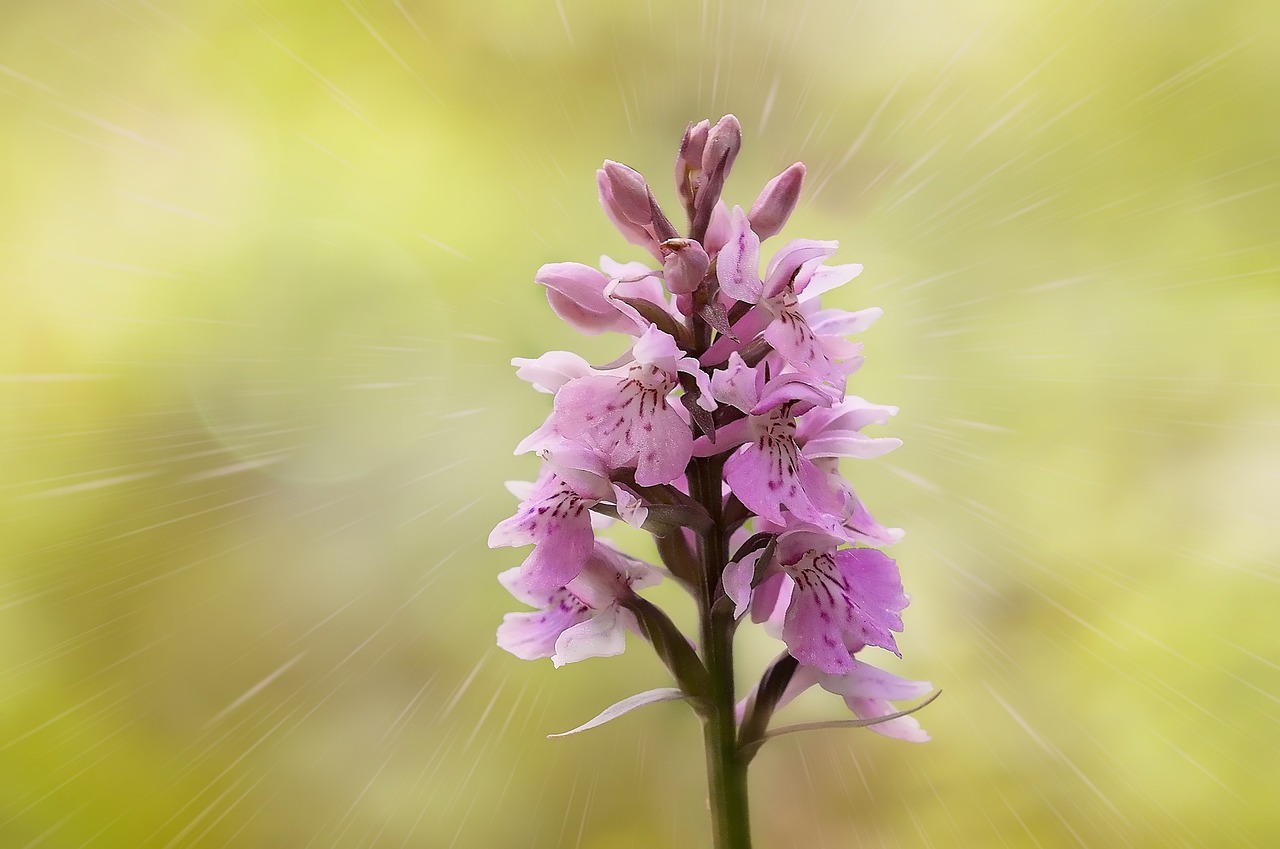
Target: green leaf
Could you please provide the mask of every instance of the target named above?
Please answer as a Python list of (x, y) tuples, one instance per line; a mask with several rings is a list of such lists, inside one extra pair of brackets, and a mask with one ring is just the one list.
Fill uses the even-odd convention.
[(742, 757), (750, 759), (764, 742), (788, 734), (812, 730), (852, 727), (865, 727), (886, 722), (909, 715), (923, 708), (940, 696), (942, 691), (938, 690), (918, 704), (910, 708), (883, 716), (870, 719), (846, 720), (839, 720), (809, 723), (790, 726), (766, 733), (751, 743), (741, 746), (740, 751)]
[(634, 695), (615, 703), (587, 722), (569, 731), (547, 735), (549, 739), (564, 737), (597, 727), (640, 707), (660, 702), (687, 699), (688, 697), (682, 690), (675, 688), (658, 688)]

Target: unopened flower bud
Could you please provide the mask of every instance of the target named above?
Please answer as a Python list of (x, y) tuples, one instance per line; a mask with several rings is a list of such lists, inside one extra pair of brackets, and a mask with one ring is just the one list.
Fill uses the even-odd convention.
[(674, 177), (677, 193), (692, 219), (693, 215), (692, 207), (697, 188), (698, 176), (702, 169), (702, 158), (710, 127), (709, 121), (704, 120), (696, 124), (690, 123), (685, 131), (675, 163)]
[(677, 309), (679, 313), (685, 316), (691, 316), (696, 312), (697, 306), (693, 293), (691, 293), (677, 295), (674, 300)]
[[(662, 259), (659, 243), (663, 239), (655, 239), (653, 231), (653, 206), (650, 202), (651, 198), (641, 176), (627, 167), (613, 162), (606, 162), (605, 167), (597, 170), (597, 185), (600, 202), (607, 216), (628, 242), (645, 248), (658, 260)], [(639, 181), (641, 193), (636, 192), (635, 180)], [(642, 220), (634, 222), (633, 217)]]
[(691, 214), (690, 237), (701, 240), (705, 237), (714, 210), (718, 202), (727, 177), (741, 146), (741, 127), (736, 117), (731, 114), (725, 116), (710, 129), (702, 153), (702, 172), (699, 176), (692, 204), (688, 207)]
[(631, 323), (603, 293), (610, 279), (598, 270), (576, 262), (563, 262), (543, 265), (537, 272), (534, 281), (546, 288), (548, 301), (553, 310), (559, 317), (584, 334), (593, 335), (609, 331), (627, 331)]
[(751, 227), (762, 241), (780, 232), (797, 204), (806, 171), (803, 164), (797, 162), (786, 169), (766, 184), (754, 203), (748, 216)]
[(730, 114), (721, 118), (709, 132), (702, 155), (702, 170), (709, 174), (719, 169), (724, 178), (728, 175), (741, 147), (741, 127), (737, 118)]
[(632, 224), (644, 226), (653, 222), (649, 189), (642, 175), (623, 164), (606, 160), (603, 169), (609, 188), (615, 211)]
[(674, 238), (662, 243), (664, 258), (664, 276), (667, 289), (675, 295), (693, 293), (701, 284), (707, 272), (710, 261), (708, 255), (699, 243), (690, 239)]

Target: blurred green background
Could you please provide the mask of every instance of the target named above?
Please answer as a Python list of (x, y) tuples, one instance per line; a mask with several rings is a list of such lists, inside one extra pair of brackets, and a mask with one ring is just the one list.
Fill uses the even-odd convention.
[[(534, 473), (511, 449), (549, 407), (513, 375), (508, 359), (562, 347), (611, 359), (622, 339), (581, 340), (554, 320), (531, 276), (544, 261), (642, 258), (608, 226), (596, 203), (593, 168), (613, 157), (644, 171), (675, 218), (670, 162), (686, 121), (737, 113), (747, 139), (726, 196), (747, 205), (765, 180), (798, 158), (810, 164), (808, 191), (786, 235), (841, 239), (839, 259), (868, 269), (832, 302), (885, 308), (850, 391), (903, 410), (888, 428), (905, 447), (847, 470), (877, 517), (909, 532), (895, 551), (913, 600), (895, 673), (931, 680), (946, 692), (920, 716), (935, 741), (916, 747), (856, 731), (821, 731), (771, 743), (752, 770), (759, 847), (1203, 847), (1280, 845), (1280, 376), (1280, 6), (1270, 2), (915, 2), (422, 2), (418, 0), (5, 0), (0, 22), (0, 847), (634, 847), (707, 845), (700, 733), (684, 705), (660, 705), (578, 738), (546, 740), (621, 697), (668, 681), (638, 640), (623, 657), (565, 667), (520, 662), (492, 647), (501, 613), (517, 608), (493, 578), (523, 555), (484, 547), (487, 530), (515, 507), (500, 482)], [(794, 719), (844, 716), (839, 700), (813, 693), (789, 710)], [(745, 633), (742, 674), (759, 670), (773, 648)]]

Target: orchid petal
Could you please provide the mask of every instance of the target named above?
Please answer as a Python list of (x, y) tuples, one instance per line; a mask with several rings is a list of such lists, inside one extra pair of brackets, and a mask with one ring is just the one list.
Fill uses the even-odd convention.
[(511, 364), (517, 366), (517, 377), (532, 384), (537, 391), (552, 394), (570, 380), (593, 373), (590, 364), (580, 356), (574, 353), (562, 351), (550, 351), (535, 359), (513, 358)]
[(766, 306), (760, 305), (751, 309), (732, 326), (736, 339), (723, 335), (717, 338), (707, 350), (698, 358), (704, 366), (712, 367), (725, 362), (731, 354), (753, 341), (774, 319)]
[(616, 192), (620, 187), (614, 183), (606, 168), (602, 168), (597, 170), (597, 186), (599, 199), (602, 207), (611, 221), (628, 242), (643, 247), (661, 261), (661, 252), (655, 235), (651, 232), (652, 228), (637, 224), (629, 219), (628, 213), (635, 212), (633, 201), (626, 198), (625, 185), (621, 187), (625, 198), (619, 198)]
[(821, 241), (802, 239), (796, 239), (783, 246), (774, 256), (768, 266), (763, 286), (763, 298), (774, 298), (787, 289), (805, 264), (816, 260), (820, 261), (834, 254), (840, 245), (835, 241)]
[[(589, 431), (615, 468), (635, 463), (637, 483), (643, 486), (669, 483), (682, 474), (691, 455), (693, 438), (687, 423), (666, 400), (666, 389), (656, 389), (638, 380), (593, 375), (570, 382), (557, 393), (553, 418), (559, 432), (569, 438), (576, 438)], [(657, 334), (669, 340), (665, 334)]]
[(776, 639), (782, 639), (782, 631), (786, 612), (790, 606), (796, 583), (790, 576), (782, 572), (777, 572), (766, 577), (753, 591), (751, 606), (752, 621), (761, 624), (768, 635)]
[(845, 641), (846, 635), (857, 630), (858, 624), (853, 606), (830, 555), (810, 558), (808, 563), (792, 574), (798, 584), (784, 622), (783, 637), (789, 651), (802, 665), (816, 668), (824, 672), (839, 674), (850, 670), (853, 664), (852, 653)]
[(864, 331), (873, 325), (883, 314), (883, 310), (877, 306), (853, 312), (837, 309), (827, 309), (817, 310), (807, 316), (808, 324), (815, 334), (821, 337), (841, 337)]
[(840, 392), (833, 387), (816, 382), (812, 376), (801, 373), (791, 373), (782, 375), (769, 382), (756, 405), (749, 410), (750, 414), (758, 416), (780, 407), (787, 403), (800, 402), (803, 410), (792, 409), (793, 414), (799, 414), (815, 407), (828, 407), (839, 400)]
[(664, 262), (664, 277), (667, 288), (672, 294), (686, 294), (694, 292), (701, 285), (709, 267), (710, 260), (702, 245), (690, 239), (671, 239), (661, 243), (665, 253)]
[(903, 443), (901, 439), (889, 437), (873, 438), (854, 432), (850, 432), (843, 435), (831, 435), (809, 440), (803, 447), (803, 454), (811, 459), (822, 457), (846, 457), (864, 459), (878, 457), (895, 449)]
[(534, 660), (554, 656), (557, 642), (565, 630), (576, 625), (581, 617), (587, 615), (584, 608), (578, 609), (556, 606), (546, 610), (505, 614), (497, 632), (497, 646), (523, 660)]
[(714, 443), (709, 436), (701, 436), (693, 443), (692, 456), (699, 457), (706, 457), (724, 453), (752, 440), (754, 436), (751, 429), (751, 422), (746, 418), (736, 420), (716, 429)]
[[(928, 742), (931, 738), (914, 716), (897, 716), (892, 719), (867, 725), (866, 728), (880, 735), (909, 742)], [(865, 720), (872, 720), (891, 715), (897, 712), (896, 708), (883, 699), (846, 698), (846, 704), (856, 715)]]
[(831, 266), (823, 265), (816, 266), (811, 273), (797, 279), (797, 284), (794, 290), (800, 302), (808, 301), (824, 293), (844, 285), (858, 276), (863, 270), (863, 265), (854, 263)]
[(810, 372), (826, 380), (837, 382), (842, 390), (847, 373), (833, 359), (823, 345), (823, 339), (817, 336), (799, 311), (791, 308), (781, 308), (777, 314), (775, 320), (764, 329), (762, 335), (765, 340), (785, 358), (787, 362), (799, 370)]
[(804, 164), (797, 161), (767, 183), (752, 206), (749, 218), (753, 229), (762, 241), (777, 234), (783, 227), (797, 204), (806, 171)]
[(709, 256), (715, 257), (728, 241), (731, 233), (730, 215), (725, 203), (721, 200), (717, 202), (713, 210), (703, 243), (705, 249)]
[(625, 650), (624, 628), (617, 606), (611, 606), (597, 614), (564, 630), (555, 643), (555, 652), (552, 656), (553, 665), (558, 668), (568, 663), (594, 657), (606, 657), (620, 655)]
[(740, 207), (735, 206), (731, 215), (729, 239), (718, 254), (716, 272), (721, 291), (735, 300), (754, 304), (760, 300), (763, 286), (758, 269), (759, 264), (760, 238), (752, 229), (746, 215)]
[(716, 401), (736, 408), (743, 412), (749, 412), (758, 404), (760, 397), (760, 384), (764, 376), (757, 370), (747, 366), (737, 351), (729, 355), (727, 366), (714, 372), (711, 377), (711, 390)]
[(881, 647), (900, 655), (892, 632), (903, 630), (901, 612), (910, 601), (904, 592), (896, 562), (879, 550), (870, 548), (857, 548), (837, 551), (832, 555), (848, 592), (852, 608), (858, 620), (859, 640), (866, 644)]
[(629, 525), (638, 528), (642, 527), (648, 517), (649, 510), (644, 501), (628, 489), (618, 484), (613, 484), (612, 488), (616, 507), (620, 518)]
[(725, 593), (735, 604), (734, 615), (735, 619), (742, 617), (750, 605), (755, 567), (761, 552), (756, 551), (740, 560), (729, 563), (723, 571), (722, 580)]

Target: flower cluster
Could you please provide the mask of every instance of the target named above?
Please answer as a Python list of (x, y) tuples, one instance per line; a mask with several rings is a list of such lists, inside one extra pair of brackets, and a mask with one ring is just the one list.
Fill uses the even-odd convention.
[[(795, 163), (769, 182), (748, 209), (727, 206), (720, 195), (741, 145), (741, 127), (732, 115), (688, 127), (675, 164), (676, 189), (690, 225), (685, 236), (676, 231), (641, 174), (618, 162), (607, 161), (597, 174), (600, 203), (623, 237), (650, 253), (656, 265), (602, 258), (599, 268), (573, 262), (546, 264), (535, 275), (556, 315), (583, 334), (619, 333), (631, 338), (624, 354), (608, 365), (595, 367), (573, 353), (557, 351), (514, 361), (520, 377), (554, 398), (550, 415), (516, 450), (540, 456), (543, 470), (535, 483), (509, 485), (521, 500), (518, 511), (493, 529), (489, 546), (534, 546), (522, 563), (499, 578), (515, 597), (537, 610), (508, 614), (498, 632), (499, 646), (524, 659), (551, 657), (555, 664), (621, 653), (628, 628), (654, 643), (686, 696), (705, 706), (708, 696), (707, 629), (697, 650), (639, 590), (669, 575), (692, 593), (706, 621), (730, 633), (747, 614), (785, 644), (785, 651), (736, 710), (739, 727), (762, 734), (772, 712), (814, 683), (843, 697), (853, 712), (879, 733), (915, 742), (929, 739), (913, 718), (897, 713), (889, 702), (927, 694), (930, 684), (899, 679), (861, 659), (867, 646), (896, 652), (907, 600), (895, 561), (873, 546), (893, 544), (902, 532), (879, 525), (840, 472), (839, 458), (872, 458), (898, 447), (899, 439), (864, 435), (864, 427), (885, 422), (897, 410), (846, 393), (846, 380), (862, 364), (862, 345), (847, 338), (869, 327), (882, 313), (875, 307), (854, 312), (821, 306), (820, 296), (858, 276), (861, 265), (830, 264), (837, 242), (792, 239), (774, 251), (761, 273), (762, 244), (782, 230), (798, 200), (806, 169)], [(643, 563), (596, 537), (596, 530), (617, 519), (655, 533), (665, 570)]]

